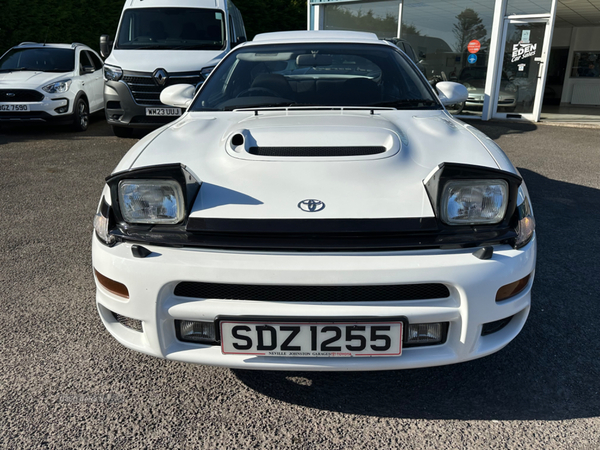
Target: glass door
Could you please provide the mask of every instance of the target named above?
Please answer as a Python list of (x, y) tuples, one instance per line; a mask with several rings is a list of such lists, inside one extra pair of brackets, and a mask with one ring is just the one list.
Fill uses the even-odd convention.
[(537, 19), (506, 19), (504, 28), (503, 59), (500, 72), (498, 76), (499, 82), (494, 100), (494, 117), (501, 118), (521, 118), (533, 121), (539, 121), (543, 94), (548, 54), (550, 30), (550, 20), (546, 18)]

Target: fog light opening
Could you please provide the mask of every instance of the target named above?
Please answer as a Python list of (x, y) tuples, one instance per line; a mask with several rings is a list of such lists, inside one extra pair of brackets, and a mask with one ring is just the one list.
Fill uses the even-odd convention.
[(143, 332), (142, 321), (124, 316), (113, 312), (112, 313), (115, 319), (122, 325), (126, 327), (139, 332)]
[(101, 285), (107, 290), (112, 293), (116, 295), (124, 298), (129, 299), (129, 295), (127, 287), (123, 284), (113, 280), (101, 274), (97, 270), (93, 270), (100, 285)]
[(524, 290), (528, 284), (531, 274), (530, 274), (525, 277), (515, 282), (506, 285), (501, 287), (498, 291), (496, 297), (496, 302), (508, 299), (509, 298), (515, 296)]
[(213, 344), (217, 342), (216, 335), (216, 330), (214, 322), (193, 321), (183, 320), (176, 320), (175, 325), (177, 336), (179, 340), (187, 342), (204, 343)]
[(506, 318), (492, 322), (487, 323), (483, 325), (482, 329), (481, 336), (486, 336), (497, 332), (506, 327), (510, 322), (514, 316), (511, 316)]
[(447, 335), (448, 323), (436, 323), (410, 324), (408, 327), (404, 344), (404, 347), (435, 345), (443, 344), (446, 340)]

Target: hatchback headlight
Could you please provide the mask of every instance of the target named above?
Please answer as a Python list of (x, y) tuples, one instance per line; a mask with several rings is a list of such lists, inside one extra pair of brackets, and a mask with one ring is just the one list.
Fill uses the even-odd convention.
[(535, 228), (535, 221), (529, 200), (522, 186), (520, 186), (518, 193), (517, 207), (518, 217), (517, 231), (518, 235), (515, 242), (515, 247), (518, 248), (525, 246), (532, 239)]
[(42, 87), (43, 90), (49, 93), (63, 93), (68, 91), (72, 82), (72, 80), (68, 79), (67, 80), (63, 80), (55, 82), (52, 83)]
[(507, 181), (499, 179), (491, 179), (489, 180), (451, 180), (444, 185), (441, 202), (441, 220), (448, 225), (463, 225), (496, 224), (502, 221), (506, 212), (508, 201), (508, 193), (509, 187)]
[(180, 185), (176, 180), (153, 179), (136, 179), (132, 180), (122, 180), (119, 184), (119, 201), (121, 213), (125, 221), (129, 223), (148, 224), (175, 224), (181, 222), (185, 215), (185, 207), (183, 193)]
[(106, 80), (113, 81), (119, 81), (123, 76), (123, 72), (121, 68), (116, 66), (104, 65), (104, 77)]

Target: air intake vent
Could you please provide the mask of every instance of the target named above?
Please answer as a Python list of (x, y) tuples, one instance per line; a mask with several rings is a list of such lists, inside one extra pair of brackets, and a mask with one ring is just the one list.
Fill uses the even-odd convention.
[(176, 287), (174, 293), (177, 296), (197, 298), (291, 302), (368, 302), (383, 301), (416, 300), (446, 298), (450, 296), (449, 290), (445, 285), (436, 283), (397, 285), (318, 286), (296, 285), (247, 285), (192, 282), (181, 282)]
[(384, 153), (387, 149), (383, 146), (361, 146), (359, 147), (250, 147), (248, 153), (259, 156), (282, 157), (337, 157), (360, 156), (374, 155)]

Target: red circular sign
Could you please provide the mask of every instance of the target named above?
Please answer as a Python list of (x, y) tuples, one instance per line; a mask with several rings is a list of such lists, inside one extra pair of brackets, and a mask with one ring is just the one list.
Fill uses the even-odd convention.
[(468, 47), (468, 51), (473, 54), (478, 52), (479, 51), (481, 47), (481, 43), (477, 40), (473, 40), (469, 42)]

